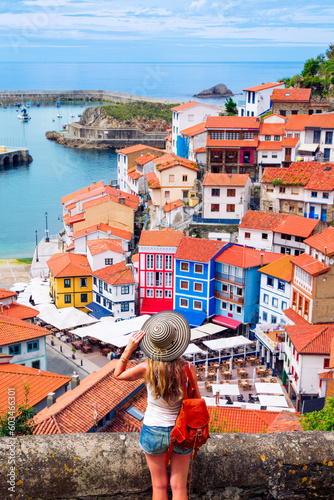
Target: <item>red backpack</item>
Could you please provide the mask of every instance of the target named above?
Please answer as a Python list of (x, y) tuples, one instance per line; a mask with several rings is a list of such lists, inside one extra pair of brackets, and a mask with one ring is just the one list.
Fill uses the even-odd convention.
[(210, 419), (204, 398), (194, 398), (195, 392), (195, 387), (192, 374), (187, 362), (183, 376), (183, 389), (185, 397), (182, 404), (179, 415), (176, 420), (175, 425), (171, 432), (171, 443), (167, 452), (166, 461), (166, 465), (169, 462), (172, 451), (174, 445), (178, 446), (182, 448), (193, 448), (192, 458), (194, 459), (200, 446), (206, 443), (209, 436), (209, 421)]

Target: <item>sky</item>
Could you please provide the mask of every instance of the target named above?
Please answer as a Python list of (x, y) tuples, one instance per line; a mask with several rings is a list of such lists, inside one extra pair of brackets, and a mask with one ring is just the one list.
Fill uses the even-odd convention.
[(18, 0), (0, 1), (0, 62), (9, 61), (75, 62), (105, 61), (109, 62), (198, 61), (218, 62), (223, 61), (304, 61), (325, 52), (329, 44), (334, 42), (334, 0), (322, 0), (321, 5), (313, 0), (265, 0), (141, 0), (108, 1), (100, 0)]

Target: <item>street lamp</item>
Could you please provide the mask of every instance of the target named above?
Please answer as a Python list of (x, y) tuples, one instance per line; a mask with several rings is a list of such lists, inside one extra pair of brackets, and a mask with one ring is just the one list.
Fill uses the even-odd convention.
[(35, 230), (36, 244), (36, 262), (39, 262), (38, 251), (38, 239), (37, 230)]
[(45, 241), (48, 242), (49, 242), (49, 235), (48, 226), (48, 222), (47, 217), (48, 219), (48, 214), (49, 213), (45, 212), (46, 226), (45, 233), (46, 231), (46, 236)]

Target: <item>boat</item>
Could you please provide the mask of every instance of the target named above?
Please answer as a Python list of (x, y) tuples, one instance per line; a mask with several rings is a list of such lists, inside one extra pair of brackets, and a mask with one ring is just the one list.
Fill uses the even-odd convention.
[(31, 118), (29, 114), (27, 112), (25, 108), (22, 108), (21, 112), (18, 116), (18, 117), (22, 122), (26, 122), (30, 120)]
[(73, 114), (71, 114), (71, 118), (74, 118), (76, 116)]
[(62, 116), (59, 112), (57, 115), (57, 118), (62, 118)]
[(30, 102), (26, 102), (25, 107), (27, 108), (31, 107), (32, 101), (28, 101)]
[(78, 117), (81, 117), (82, 115), (83, 114), (78, 114)]
[(40, 103), (38, 101), (36, 104), (37, 107), (40, 107)]

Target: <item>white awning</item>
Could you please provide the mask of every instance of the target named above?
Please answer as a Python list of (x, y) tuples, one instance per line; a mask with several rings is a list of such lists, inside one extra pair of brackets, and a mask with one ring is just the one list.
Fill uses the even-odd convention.
[(191, 333), (190, 340), (193, 341), (208, 336), (208, 333), (201, 331), (197, 328), (193, 328), (191, 329)]
[(236, 336), (232, 337), (213, 340), (206, 341), (202, 342), (208, 347), (213, 350), (216, 350), (229, 349), (246, 345), (252, 344), (252, 341), (241, 335), (242, 336)]
[(199, 353), (201, 353), (205, 354), (205, 351), (204, 351), (200, 348), (194, 344), (190, 343), (187, 348), (183, 355), (191, 355)]
[(235, 396), (240, 394), (239, 388), (237, 384), (212, 384), (212, 390), (213, 394), (220, 393), (220, 395), (230, 395)]
[(207, 323), (196, 328), (198, 331), (206, 333), (209, 335), (211, 335), (227, 330), (227, 328), (216, 324), (211, 323)]
[(308, 144), (304, 143), (300, 145), (298, 149), (299, 152), (315, 153), (319, 146), (319, 144), (307, 143)]
[(282, 395), (277, 395), (279, 396), (273, 395), (263, 395), (259, 394), (258, 396), (261, 406), (279, 407), (282, 408), (287, 407), (289, 406), (284, 396)]
[(55, 305), (51, 304), (43, 304), (38, 306), (39, 311), (38, 317), (46, 323), (50, 324), (60, 330), (68, 329), (77, 327), (83, 325), (88, 325), (94, 323), (96, 323), (96, 319), (77, 309), (72, 307), (57, 309)]
[[(150, 318), (150, 315), (143, 315), (132, 319), (115, 322), (107, 321), (99, 322), (93, 325), (74, 330), (72, 333), (81, 337), (81, 338), (89, 336), (97, 339), (107, 343), (113, 344), (112, 340), (134, 332), (139, 331), (142, 327), (146, 320)], [(123, 344), (126, 345), (127, 341)]]
[(283, 389), (279, 383), (255, 383), (255, 388), (257, 393), (260, 394), (271, 394), (284, 395)]

